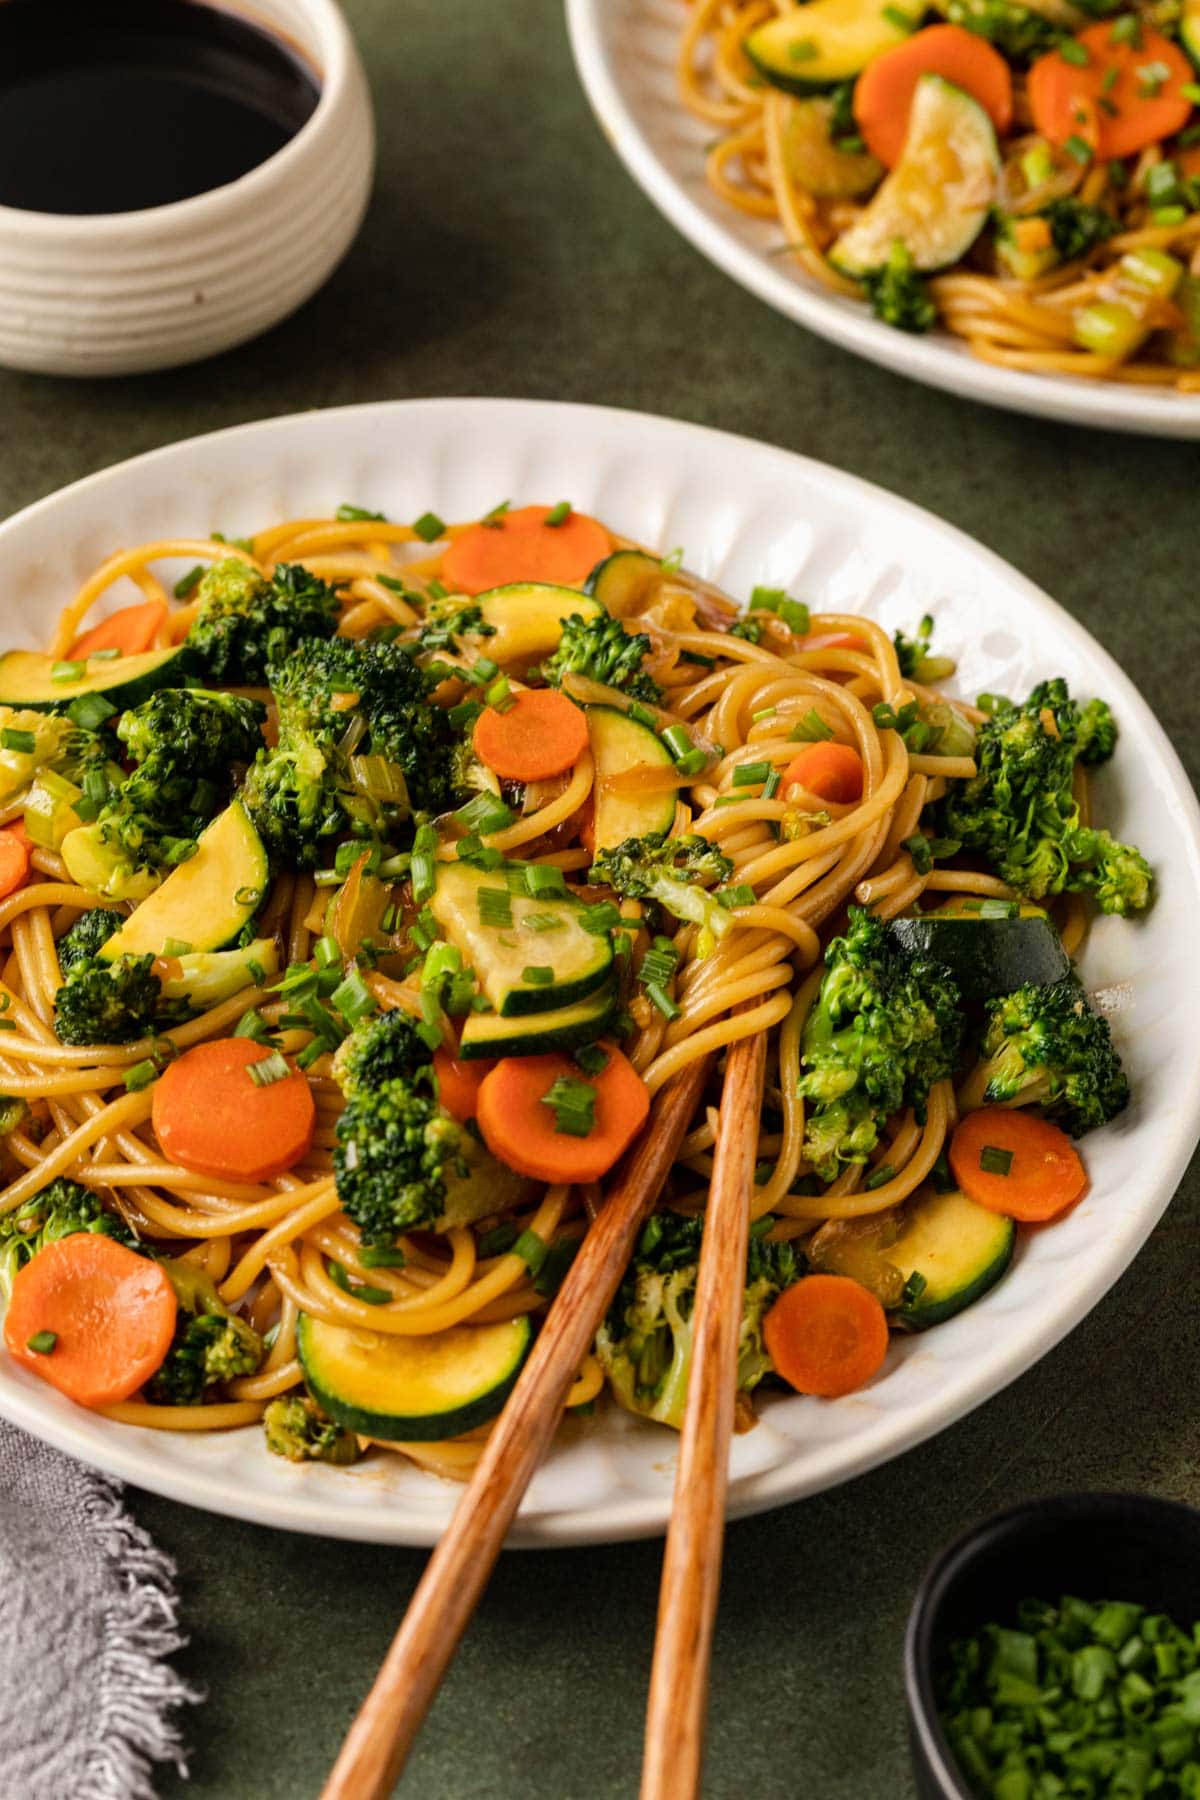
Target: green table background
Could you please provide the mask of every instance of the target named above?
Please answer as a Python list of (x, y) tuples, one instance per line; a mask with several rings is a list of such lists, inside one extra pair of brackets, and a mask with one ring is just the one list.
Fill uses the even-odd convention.
[[(1193, 600), (1197, 450), (1185, 444), (1088, 433), (960, 403), (847, 357), (777, 316), (699, 259), (636, 190), (601, 137), (578, 87), (555, 0), (347, 0), (372, 78), (380, 138), (380, 174), (368, 221), (348, 260), (313, 303), (262, 341), (199, 367), (136, 380), (67, 383), (0, 372), (0, 515), (102, 466), (183, 436), (267, 415), (386, 397), (488, 394), (599, 402), (663, 413), (763, 438), (853, 471), (937, 512), (999, 552), (1070, 608), (1124, 665), (1164, 722), (1194, 779), (1200, 769), (1194, 726), (1200, 611)], [(919, 1574), (946, 1540), (992, 1510), (1054, 1489), (1137, 1488), (1200, 1502), (1200, 1316), (1192, 1300), (1200, 1217), (1195, 1167), (1135, 1267), (1064, 1345), (973, 1416), (898, 1461), (839, 1490), (730, 1527), (713, 1669), (706, 1795), (888, 1800), (910, 1796), (901, 1677), (903, 1623)], [(189, 1719), (191, 1783), (163, 1778), (164, 1795), (272, 1800), (314, 1795), (420, 1574), (425, 1554), (295, 1537), (209, 1516), (133, 1491), (133, 1510), (178, 1563), (189, 1646), (178, 1661), (209, 1693)], [(402, 1785), (427, 1800), (602, 1800), (635, 1794), (661, 1550), (651, 1543), (504, 1557), (446, 1683)]]

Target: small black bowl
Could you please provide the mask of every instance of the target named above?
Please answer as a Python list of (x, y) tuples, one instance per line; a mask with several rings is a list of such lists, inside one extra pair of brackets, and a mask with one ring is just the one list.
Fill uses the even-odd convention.
[(905, 1645), (905, 1678), (911, 1752), (920, 1800), (972, 1800), (972, 1791), (962, 1778), (941, 1725), (935, 1700), (935, 1675), (953, 1639), (969, 1635), (987, 1622), (1012, 1622), (1014, 1606), (1026, 1596), (1054, 1600), (1067, 1593), (1089, 1600), (1127, 1601), (1169, 1614), (1186, 1629), (1200, 1618), (1200, 1512), (1170, 1501), (1126, 1494), (1081, 1494), (1048, 1497), (1000, 1514), (975, 1527), (940, 1556), (921, 1582), (908, 1622)]

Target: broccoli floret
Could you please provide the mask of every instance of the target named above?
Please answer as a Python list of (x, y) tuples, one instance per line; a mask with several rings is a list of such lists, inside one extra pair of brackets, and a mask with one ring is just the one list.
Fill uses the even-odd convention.
[[(694, 1337), (694, 1303), (703, 1220), (663, 1211), (648, 1220), (612, 1306), (596, 1337), (596, 1353), (620, 1404), (628, 1410), (679, 1429), (683, 1419)], [(795, 1254), (790, 1244), (765, 1242), (762, 1233), (774, 1222), (767, 1218), (756, 1227), (749, 1243), (745, 1294), (739, 1340), (737, 1383), (739, 1390), (750, 1392), (773, 1367), (761, 1334), (763, 1317), (780, 1292), (798, 1277)]]
[(732, 916), (704, 886), (725, 881), (733, 870), (733, 863), (699, 833), (673, 837), (661, 832), (653, 832), (598, 852), (587, 878), (590, 883), (608, 886), (625, 898), (653, 900), (679, 920), (695, 923), (718, 939), (729, 929)]
[(1004, 881), (1033, 900), (1066, 891), (1093, 892), (1102, 911), (1124, 914), (1144, 909), (1151, 899), (1152, 871), (1142, 855), (1104, 832), (1081, 826), (1072, 786), (1075, 759), (1095, 764), (1111, 754), (1116, 736), (1116, 725), (1105, 703), (1094, 701), (1081, 708), (1070, 696), (1065, 681), (1059, 678), (1038, 685), (1022, 705), (997, 700), (990, 718), (979, 729), (976, 748), (977, 776), (954, 786), (940, 808), (941, 830), (966, 848), (982, 851)]
[(70, 833), (63, 850), (69, 867), (81, 867), (81, 844), (86, 844), (89, 872), (106, 871), (102, 889), (116, 897), (143, 897), (136, 884), (140, 874), (153, 876), (190, 858), (200, 833), (226, 802), (236, 780), (236, 768), (250, 762), (261, 746), (261, 725), (266, 713), (258, 701), (196, 689), (163, 689), (122, 718), (117, 733), (137, 767), (111, 791), (93, 821)]
[(962, 1028), (958, 988), (942, 965), (906, 954), (893, 943), (883, 922), (852, 906), (847, 933), (828, 946), (820, 992), (804, 1028), (798, 1094), (808, 1102), (803, 1154), (823, 1181), (832, 1181), (846, 1163), (864, 1163), (878, 1144), (885, 1121), (907, 1104), (921, 1119), (930, 1085), (950, 1075), (954, 1067)]
[(212, 1386), (255, 1373), (262, 1360), (263, 1342), (249, 1324), (236, 1316), (206, 1313), (183, 1318), (163, 1363), (147, 1385), (147, 1398), (158, 1403), (181, 1405), (201, 1405)]
[(924, 281), (915, 269), (911, 254), (901, 240), (895, 240), (886, 263), (878, 269), (862, 275), (862, 283), (873, 313), (884, 322), (909, 333), (920, 334), (926, 332), (936, 323), (937, 313)]
[(185, 641), (191, 666), (213, 680), (228, 684), (263, 685), (270, 665), (283, 663), (304, 639), (327, 639), (335, 632), (339, 615), (339, 600), (336, 590), (299, 564), (277, 564), (269, 579), (235, 557), (214, 564), (200, 582), (195, 595), (200, 609)]
[(444, 1213), (449, 1178), (469, 1173), (463, 1128), (439, 1107), (429, 1053), (407, 1021), (394, 1011), (357, 1028), (339, 1054), (338, 1071), (347, 1100), (337, 1125), (334, 1164), (338, 1196), (365, 1244), (394, 1244), (401, 1232), (434, 1226)]
[(1090, 1008), (1082, 988), (1073, 980), (1067, 979), (1049, 986), (1025, 985), (990, 1002), (979, 1063), (962, 1091), (963, 1105), (992, 1103), (1038, 1106), (1076, 1137), (1101, 1126), (1123, 1109), (1129, 1100), (1129, 1085), (1112, 1042), (1108, 1022)]
[(452, 598), (444, 600), (433, 600), (424, 613), (416, 641), (416, 648), (420, 653), (457, 649), (456, 639), (465, 635), (482, 638), (494, 635), (495, 627), (485, 622), (480, 608), (476, 605), (464, 605)]
[(134, 1250), (142, 1248), (119, 1215), (106, 1210), (95, 1192), (65, 1177), (59, 1177), (19, 1207), (0, 1216), (0, 1291), (9, 1295), (15, 1275), (44, 1245), (78, 1232), (91, 1232), (110, 1236)]
[(24, 1098), (0, 1094), (0, 1137), (6, 1137), (24, 1124), (30, 1116), (30, 1107)]
[(729, 627), (728, 635), (740, 638), (755, 645), (760, 644), (766, 629), (766, 622), (761, 618), (755, 618), (753, 614), (740, 618)]
[(153, 955), (123, 956), (109, 962), (87, 958), (75, 962), (55, 998), (54, 1028), (61, 1043), (71, 1045), (118, 1044), (132, 1041), (151, 1033), (162, 1020), (162, 994), (160, 980), (152, 973)]
[(123, 714), (116, 733), (134, 762), (154, 772), (158, 779), (222, 780), (234, 764), (249, 764), (262, 746), (261, 730), (266, 714), (261, 703), (232, 694), (191, 688), (158, 690), (145, 703)]
[(263, 1421), (268, 1451), (294, 1462), (318, 1460), (343, 1466), (355, 1462), (360, 1453), (356, 1435), (327, 1418), (311, 1398), (298, 1395), (287, 1395), (273, 1400), (266, 1408)]
[(578, 614), (572, 614), (564, 621), (560, 642), (554, 653), (542, 666), (543, 675), (552, 685), (561, 686), (564, 675), (572, 673), (620, 690), (637, 700), (653, 704), (661, 698), (662, 690), (641, 666), (653, 647), (649, 635), (639, 632), (627, 632), (621, 620), (604, 613), (586, 619)]
[(58, 940), (57, 950), (60, 969), (65, 977), (79, 963), (97, 958), (101, 948), (125, 922), (122, 914), (111, 908), (97, 907), (84, 911)]
[(348, 1099), (367, 1094), (394, 1079), (409, 1080), (430, 1063), (430, 1052), (412, 1018), (398, 1008), (378, 1014), (357, 1026), (340, 1047), (335, 1058), (334, 1073)]
[(921, 619), (915, 636), (910, 637), (900, 629), (894, 634), (893, 641), (901, 676), (931, 686), (954, 675), (957, 665), (955, 660), (949, 657), (932, 655), (930, 647), (934, 622), (932, 616), (927, 614)]
[(1082, 256), (1097, 245), (1106, 241), (1120, 229), (1120, 223), (1114, 215), (1101, 208), (1083, 202), (1069, 195), (1052, 200), (1040, 213), (1049, 223), (1054, 248), (1060, 261), (1069, 261)]
[(0, 706), (0, 728), (10, 739), (9, 746), (0, 743), (0, 804), (6, 804), (22, 793), (40, 769), (48, 765), (57, 765), (76, 730), (67, 717), (51, 713)]
[(255, 1373), (263, 1360), (264, 1344), (256, 1331), (224, 1305), (210, 1276), (185, 1260), (166, 1260), (162, 1265), (174, 1288), (179, 1309), (173, 1341), (162, 1364), (147, 1386), (147, 1396), (155, 1402), (182, 1405), (200, 1404), (215, 1385)]
[[(318, 867), (329, 838), (350, 833), (379, 837), (413, 808), (437, 813), (452, 803), (454, 732), (446, 712), (428, 701), (429, 679), (410, 653), (399, 644), (336, 639), (328, 643), (308, 640), (284, 664), (271, 666), (270, 682), (279, 710), (278, 748), (262, 752), (248, 774), (244, 796), (257, 827), (277, 859), (299, 867)], [(356, 760), (373, 756), (394, 765), (400, 777), (395, 795), (384, 802), (354, 783), (348, 743)]]

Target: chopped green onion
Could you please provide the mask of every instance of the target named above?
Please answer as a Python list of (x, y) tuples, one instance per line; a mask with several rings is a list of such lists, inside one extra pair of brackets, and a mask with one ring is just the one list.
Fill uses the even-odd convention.
[(743, 787), (761, 784), (768, 778), (772, 770), (772, 765), (764, 760), (741, 765), (733, 771), (732, 782), (734, 787)]
[(675, 1002), (657, 982), (650, 982), (645, 985), (646, 996), (669, 1023), (681, 1017), (681, 1010)]
[(56, 683), (64, 683), (73, 682), (81, 678), (86, 674), (87, 666), (86, 661), (59, 661), (52, 664), (51, 675), (51, 680)]
[(478, 683), (484, 684), (493, 680), (499, 672), (499, 666), (493, 659), (485, 657), (478, 657), (472, 666), (471, 674)]
[(193, 946), (190, 942), (169, 935), (164, 941), (161, 952), (164, 957), (179, 958), (192, 952)]
[(516, 1242), (519, 1234), (513, 1221), (506, 1220), (478, 1236), (476, 1246), (477, 1254), (482, 1259), (487, 1259), (508, 1253)]
[(1142, 38), (1141, 22), (1136, 14), (1127, 14), (1115, 19), (1108, 39), (1112, 45), (1125, 44), (1135, 46), (1140, 46)]
[(689, 777), (701, 774), (707, 766), (709, 759), (705, 751), (696, 746), (676, 760), (675, 767), (680, 774)]
[(979, 1166), (982, 1171), (991, 1174), (1008, 1177), (1013, 1160), (1013, 1151), (986, 1144), (981, 1150), (979, 1156)]
[(287, 1062), (279, 1050), (274, 1050), (266, 1057), (248, 1065), (248, 1072), (256, 1087), (265, 1087), (288, 1078), (292, 1072)]
[(404, 1250), (397, 1246), (379, 1245), (361, 1245), (357, 1252), (357, 1259), (362, 1266), (368, 1268), (402, 1268), (406, 1266), (407, 1259)]
[(176, 582), (173, 589), (174, 597), (182, 600), (189, 596), (202, 579), (205, 572), (204, 565), (196, 564)]
[(1094, 153), (1092, 147), (1078, 134), (1072, 133), (1065, 141), (1062, 147), (1066, 153), (1078, 162), (1085, 165), (1091, 161)]
[(550, 1106), (555, 1114), (555, 1131), (560, 1134), (582, 1137), (589, 1135), (595, 1123), (596, 1090), (590, 1083), (566, 1076), (559, 1076), (545, 1094), (541, 1095), (541, 1103)]
[(892, 1165), (884, 1162), (869, 1175), (864, 1183), (864, 1187), (868, 1190), (875, 1190), (895, 1178), (895, 1170)]
[(579, 1251), (582, 1239), (577, 1236), (558, 1239), (549, 1246), (540, 1268), (533, 1273), (533, 1283), (536, 1293), (548, 1299), (556, 1294)]
[(516, 697), (512, 692), (511, 684), (507, 676), (502, 676), (485, 690), (485, 698), (488, 705), (494, 710), (502, 713), (510, 709), (516, 702)]
[(426, 511), (412, 525), (413, 532), (426, 543), (432, 543), (445, 536), (446, 527), (443, 521), (431, 511)]
[(27, 1341), (27, 1349), (36, 1354), (42, 1355), (51, 1353), (54, 1349), (58, 1340), (57, 1334), (52, 1330), (44, 1329), (33, 1334)]
[(790, 42), (787, 46), (787, 54), (790, 60), (796, 62), (804, 62), (813, 60), (819, 56), (819, 47), (813, 39), (798, 39)]
[(588, 1044), (580, 1047), (573, 1052), (573, 1060), (588, 1075), (598, 1075), (608, 1066), (609, 1056), (598, 1044)]
[(757, 898), (754, 887), (747, 882), (715, 891), (714, 897), (721, 906), (730, 909), (754, 905)]
[(330, 995), (332, 1005), (352, 1024), (377, 1010), (377, 1002), (366, 985), (359, 971), (355, 968)]
[(901, 1298), (901, 1304), (905, 1307), (910, 1307), (916, 1304), (928, 1285), (927, 1279), (920, 1271), (914, 1270), (909, 1276), (902, 1291)]
[(382, 1305), (395, 1298), (389, 1290), (353, 1282), (342, 1264), (332, 1259), (326, 1259), (326, 1266), (329, 1276), (338, 1287), (351, 1296), (369, 1305)]
[(483, 517), (480, 522), (485, 527), (492, 529), (500, 529), (504, 516), (510, 509), (511, 501), (506, 499), (491, 509)]
[(547, 514), (544, 520), (545, 525), (553, 528), (561, 526), (571, 515), (572, 507), (570, 501), (559, 501)]
[(620, 926), (622, 922), (619, 909), (613, 902), (602, 902), (595, 904), (586, 904), (581, 907), (577, 915), (577, 921), (585, 931), (595, 936), (603, 936)]
[(536, 1275), (541, 1268), (548, 1253), (549, 1247), (545, 1240), (531, 1230), (527, 1229), (522, 1231), (511, 1246), (511, 1253), (525, 1261), (531, 1275)]
[(477, 893), (477, 907), (480, 924), (491, 928), (505, 930), (512, 928), (513, 920), (511, 897), (507, 888), (493, 887), (480, 887)]
[(525, 915), (522, 921), (523, 926), (539, 933), (564, 929), (567, 921), (560, 915), (551, 913), (534, 913)]
[(323, 936), (314, 944), (312, 955), (320, 968), (328, 968), (341, 963), (342, 955), (340, 947), (336, 939), (331, 936)]
[(554, 972), (552, 967), (544, 965), (530, 965), (523, 968), (522, 979), (527, 985), (536, 986), (545, 986), (552, 985), (554, 981)]
[(1058, 46), (1059, 55), (1069, 64), (1082, 67), (1088, 66), (1090, 57), (1086, 46), (1074, 39), (1069, 38), (1061, 41)]
[(555, 865), (532, 863), (524, 866), (524, 883), (530, 897), (534, 898), (558, 896), (566, 896), (567, 890), (563, 871)]
[(36, 748), (36, 735), (32, 732), (14, 728), (2, 728), (0, 732), (0, 745), (3, 749), (25, 754), (32, 754)]
[(900, 7), (892, 5), (886, 5), (882, 10), (882, 16), (898, 30), (910, 36), (914, 28), (913, 21)]
[(119, 709), (101, 694), (80, 695), (70, 702), (67, 708), (67, 714), (74, 724), (84, 730), (94, 730), (116, 714)]
[(141, 1091), (157, 1078), (159, 1071), (154, 1059), (146, 1059), (128, 1068), (125, 1074), (124, 1083), (127, 1090), (133, 1092)]
[(675, 573), (681, 568), (684, 555), (683, 547), (676, 547), (663, 556), (660, 562), (660, 569), (662, 573), (667, 574)]
[(772, 799), (778, 791), (782, 783), (782, 771), (773, 766), (763, 786), (762, 799)]
[(789, 741), (800, 741), (813, 742), (830, 740), (835, 737), (835, 732), (815, 709), (811, 707), (789, 733)]
[(253, 1041), (272, 1045), (276, 1042), (266, 1021), (259, 1010), (252, 1008), (243, 1013), (233, 1031), (234, 1037), (245, 1037)]
[(671, 724), (661, 734), (661, 740), (668, 749), (673, 759), (677, 761), (681, 758), (690, 754), (696, 747), (687, 728), (679, 724)]
[(488, 834), (501, 830), (512, 824), (515, 816), (511, 808), (500, 798), (490, 792), (482, 791), (474, 796), (451, 816), (468, 833), (474, 832)]

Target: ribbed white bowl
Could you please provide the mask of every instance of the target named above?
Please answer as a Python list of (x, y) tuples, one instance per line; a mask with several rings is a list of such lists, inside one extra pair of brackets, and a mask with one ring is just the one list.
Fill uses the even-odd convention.
[(283, 149), (240, 179), (185, 201), (135, 212), (72, 217), (0, 207), (0, 364), (41, 373), (78, 376), (119, 375), (165, 368), (205, 358), (257, 335), (290, 314), (326, 280), (357, 234), (370, 190), (374, 161), (373, 117), (365, 77), (351, 34), (334, 0), (253, 0), (254, 20), (291, 38), (315, 65), (321, 80), (321, 99), (309, 120)]
[[(107, 470), (36, 504), (0, 527), (0, 646), (44, 643), (53, 613), (105, 554), (151, 537), (246, 533), (280, 518), (326, 515), (344, 500), (408, 521), (431, 509), (449, 521), (477, 517), (502, 500), (546, 502), (562, 496), (645, 544), (683, 547), (688, 567), (743, 597), (758, 583), (784, 588), (817, 607), (867, 613), (892, 630), (934, 614), (937, 647), (960, 658), (960, 691), (1024, 692), (1040, 677), (1063, 674), (1079, 693), (1107, 696), (1121, 721), (1122, 745), (1096, 782), (1101, 821), (1145, 850), (1160, 875), (1157, 901), (1144, 921), (1099, 920), (1081, 963), (1085, 982), (1125, 996), (1113, 1027), (1135, 1091), (1129, 1111), (1085, 1142), (1090, 1191), (1053, 1229), (1024, 1234), (1012, 1272), (975, 1306), (936, 1330), (892, 1343), (884, 1369), (864, 1390), (837, 1402), (764, 1392), (759, 1426), (732, 1443), (729, 1512), (747, 1514), (828, 1488), (918, 1444), (1011, 1382), (1077, 1324), (1131, 1262), (1169, 1201), (1200, 1134), (1200, 960), (1194, 950), (1200, 899), (1200, 810), (1166, 735), (1128, 678), (1081, 626), (1002, 561), (936, 518), (846, 474), (781, 450), (671, 420), (578, 405), (465, 399), (382, 403), (270, 420), (173, 445)], [(130, 1428), (80, 1409), (0, 1352), (0, 1415), (83, 1460), (177, 1500), (282, 1528), (390, 1543), (435, 1543), (459, 1491), (396, 1457), (376, 1456), (351, 1469), (292, 1465), (268, 1454), (258, 1430), (183, 1435)], [(527, 1493), (509, 1542), (521, 1546), (616, 1540), (662, 1531), (669, 1516), (677, 1446), (674, 1434), (604, 1405), (592, 1419), (565, 1423)], [(120, 586), (108, 598), (115, 607), (137, 594)]]

